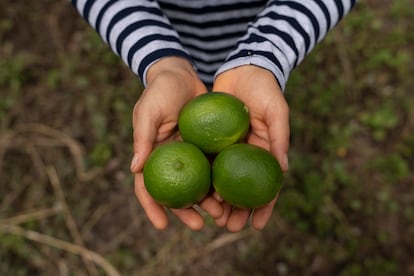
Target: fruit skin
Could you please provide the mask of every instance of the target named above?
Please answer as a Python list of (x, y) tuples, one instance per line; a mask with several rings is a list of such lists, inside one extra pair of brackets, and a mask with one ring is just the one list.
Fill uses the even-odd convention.
[(160, 204), (169, 208), (186, 208), (197, 203), (209, 192), (211, 183), (211, 169), (209, 161), (202, 151), (194, 145), (184, 142), (175, 141), (160, 145), (152, 151), (145, 164), (143, 171), (145, 187), (154, 200)]
[(250, 121), (248, 109), (243, 102), (234, 96), (223, 92), (210, 92), (201, 95), (188, 102), (182, 109), (179, 115), (178, 124), (179, 130), (184, 141), (189, 142), (197, 146), (205, 152), (209, 154), (214, 153), (218, 153), (226, 147), (243, 139), (247, 133), (250, 125)]
[(212, 168), (212, 180), (215, 191), (226, 201), (232, 205), (241, 208), (253, 209), (261, 207), (273, 200), (280, 189), (282, 185), (282, 172), (278, 162), (271, 153), (260, 147), (248, 144), (235, 144), (226, 148), (218, 154), (213, 163)]

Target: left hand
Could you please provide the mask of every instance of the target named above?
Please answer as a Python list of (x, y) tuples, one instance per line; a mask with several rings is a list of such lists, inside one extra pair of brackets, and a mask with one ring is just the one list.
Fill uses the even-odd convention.
[[(289, 108), (282, 91), (274, 75), (268, 70), (252, 65), (245, 65), (224, 72), (217, 76), (212, 91), (229, 93), (235, 96), (244, 102), (249, 109), (251, 129), (246, 138), (247, 143), (256, 145), (270, 151), (278, 161), (283, 172), (288, 170), (288, 154), (290, 129), (289, 124)], [(243, 229), (247, 223), (252, 210), (236, 208), (231, 206), (227, 202), (222, 202), (223, 209), (223, 213), (221, 217), (215, 219), (217, 226), (226, 226), (230, 232), (237, 232)], [(265, 227), (270, 218), (278, 196), (276, 196), (271, 202), (263, 207), (254, 210), (251, 223), (254, 228), (259, 230)], [(220, 199), (218, 195), (216, 199)]]

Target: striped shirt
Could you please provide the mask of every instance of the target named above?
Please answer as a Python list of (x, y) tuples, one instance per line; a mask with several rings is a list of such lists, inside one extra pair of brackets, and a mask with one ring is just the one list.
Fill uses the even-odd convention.
[(350, 10), (354, 5), (356, 0), (158, 0), (71, 0), (79, 12), (100, 35), (111, 48), (146, 85), (146, 74), (149, 67), (159, 59), (168, 56), (177, 56), (189, 59), (194, 65), (201, 79), (208, 85), (212, 84), (215, 76), (227, 70), (243, 65), (251, 64), (270, 70), (274, 74), (283, 90), (290, 73), (304, 58), (326, 35)]

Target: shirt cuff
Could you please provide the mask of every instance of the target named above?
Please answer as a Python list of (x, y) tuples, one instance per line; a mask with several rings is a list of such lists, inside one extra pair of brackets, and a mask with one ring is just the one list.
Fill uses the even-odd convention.
[(185, 51), (178, 49), (158, 49), (145, 57), (144, 59), (140, 60), (140, 64), (137, 60), (136, 62), (138, 67), (136, 71), (138, 71), (136, 73), (140, 78), (145, 88), (146, 86), (147, 88), (147, 82), (146, 78), (149, 68), (155, 63), (161, 59), (167, 57), (172, 57), (172, 56), (185, 58), (189, 60), (191, 62), (190, 63), (194, 64), (190, 55), (188, 55)]

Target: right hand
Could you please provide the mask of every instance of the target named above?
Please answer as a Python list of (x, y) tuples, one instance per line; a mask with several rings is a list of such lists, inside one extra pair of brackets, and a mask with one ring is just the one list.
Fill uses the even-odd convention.
[[(179, 113), (184, 104), (193, 98), (208, 91), (205, 86), (199, 79), (190, 62), (184, 58), (174, 57), (165, 57), (153, 64), (149, 69), (147, 75), (147, 86), (134, 108), (133, 113), (134, 155), (131, 164), (131, 170), (135, 175), (135, 193), (145, 212), (148, 218), (157, 229), (162, 229), (166, 228), (168, 224), (168, 220), (165, 208), (154, 201), (147, 191), (144, 185), (143, 172), (143, 167), (146, 160), (155, 146), (173, 140), (179, 139), (179, 134), (177, 130), (177, 124)], [(204, 224), (202, 216), (193, 208), (185, 209), (170, 209), (180, 220), (190, 228), (194, 230), (198, 230), (202, 228)], [(220, 203), (214, 197), (208, 196), (198, 205), (214, 218), (220, 217), (223, 211)]]

